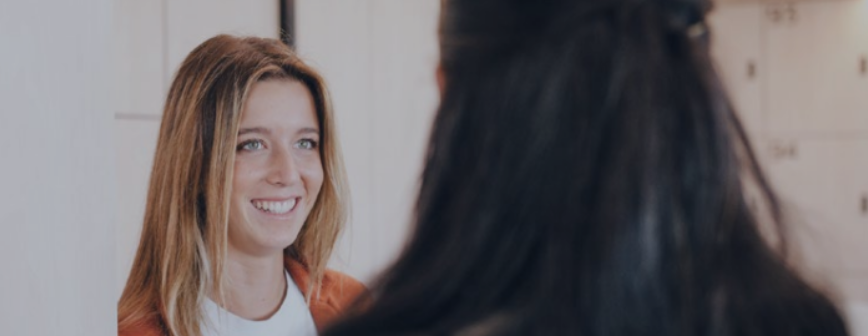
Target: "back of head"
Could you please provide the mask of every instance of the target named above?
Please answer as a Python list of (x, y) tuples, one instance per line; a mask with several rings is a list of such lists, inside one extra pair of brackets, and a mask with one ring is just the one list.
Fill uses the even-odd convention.
[(757, 215), (749, 209), (744, 186), (757, 187), (761, 204), (768, 204), (772, 227), (780, 226), (776, 201), (754, 159), (750, 146), (714, 71), (708, 53), (708, 33), (702, 21), (711, 4), (703, 0), (443, 0), (440, 39), (444, 91), (431, 138), (417, 207), (415, 232), (406, 250), (373, 288), (378, 299), (367, 313), (354, 317), (327, 335), (449, 334), (492, 335), (846, 335), (841, 318), (829, 300), (801, 280), (759, 233)]

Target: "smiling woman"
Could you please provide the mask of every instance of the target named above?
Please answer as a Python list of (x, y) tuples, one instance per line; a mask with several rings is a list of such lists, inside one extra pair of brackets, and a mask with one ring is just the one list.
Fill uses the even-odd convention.
[(303, 84), (297, 81), (277, 80), (267, 80), (253, 85), (241, 118), (235, 163), (229, 220), (229, 241), (230, 258), (234, 255), (271, 255), (282, 250), (294, 242), (319, 194), (323, 181), (323, 169), (317, 146), (319, 139), (318, 124), (311, 95)]
[(204, 42), (189, 54), (175, 77), (166, 102), (151, 178), (142, 236), (134, 263), (117, 309), (120, 335), (270, 335), (285, 334), (314, 335), (366, 292), (360, 283), (342, 274), (324, 269), (346, 217), (346, 179), (326, 88), (318, 74), (301, 62), (288, 47), (276, 40), (219, 35)]

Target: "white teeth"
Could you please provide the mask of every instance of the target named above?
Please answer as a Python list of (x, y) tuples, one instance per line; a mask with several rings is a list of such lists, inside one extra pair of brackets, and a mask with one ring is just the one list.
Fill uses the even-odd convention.
[(288, 212), (294, 208), (296, 204), (296, 197), (286, 201), (281, 202), (261, 201), (256, 200), (252, 202), (254, 206), (258, 209), (268, 212), (278, 214), (284, 214)]

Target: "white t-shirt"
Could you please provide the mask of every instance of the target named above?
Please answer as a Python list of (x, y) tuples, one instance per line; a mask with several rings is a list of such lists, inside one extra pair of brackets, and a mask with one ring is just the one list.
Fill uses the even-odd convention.
[(286, 295), (278, 311), (267, 320), (259, 321), (248, 320), (235, 315), (221, 307), (210, 299), (206, 298), (204, 309), (206, 321), (202, 325), (203, 336), (317, 336), (316, 327), (303, 295), (288, 273), (286, 273), (287, 285)]

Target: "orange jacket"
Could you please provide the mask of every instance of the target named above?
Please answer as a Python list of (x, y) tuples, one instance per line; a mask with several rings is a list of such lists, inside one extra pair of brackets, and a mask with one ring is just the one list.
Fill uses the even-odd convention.
[[(311, 297), (310, 312), (318, 331), (322, 331), (327, 326), (338, 318), (351, 305), (358, 299), (367, 300), (367, 291), (363, 284), (348, 276), (332, 270), (327, 270), (324, 276), (319, 296)], [(299, 289), (306, 293), (310, 280), (309, 274), (306, 267), (291, 257), (285, 257), (285, 266)], [(167, 335), (162, 326), (161, 321), (154, 321), (137, 326), (136, 328), (119, 331), (119, 336), (163, 336)]]

